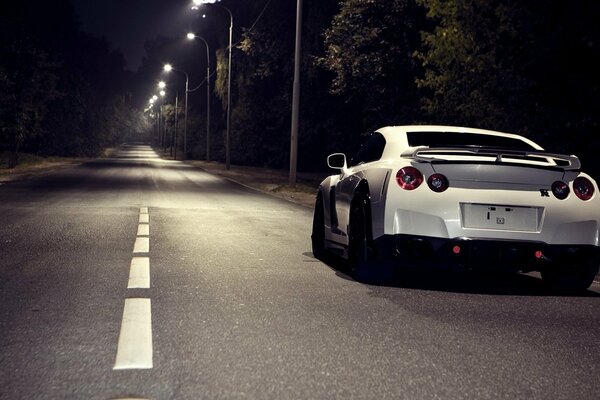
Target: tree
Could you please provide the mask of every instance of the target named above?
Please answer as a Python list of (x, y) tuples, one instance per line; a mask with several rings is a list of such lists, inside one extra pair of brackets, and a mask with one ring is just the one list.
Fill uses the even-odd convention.
[(532, 42), (531, 32), (521, 29), (526, 20), (530, 20), (526, 10), (518, 2), (482, 0), (459, 0), (448, 2), (437, 0), (419, 0), (428, 10), (427, 16), (437, 24), (431, 32), (423, 31), (422, 36), (425, 49), (415, 54), (422, 63), (426, 73), (416, 82), (424, 89), (423, 108), (430, 118), (443, 123), (477, 126), (506, 130), (512, 126), (521, 124), (528, 111), (523, 105), (532, 88), (532, 82), (527, 80), (519, 66), (523, 64), (528, 56), (528, 44)]
[(590, 143), (599, 143), (598, 136), (591, 136), (588, 132), (597, 132), (600, 112), (598, 100), (599, 40), (597, 29), (591, 29), (600, 16), (598, 3), (585, 0), (566, 3), (559, 0), (528, 1), (456, 0), (450, 2), (438, 0), (418, 0), (428, 11), (427, 17), (434, 23), (433, 28), (424, 31), (422, 35), (424, 50), (415, 53), (426, 71), (417, 82), (423, 90), (423, 107), (430, 121), (469, 125), (523, 133), (557, 151), (585, 153)]
[(16, 163), (18, 151), (32, 152), (41, 155), (97, 155), (106, 145), (116, 142), (118, 134), (111, 129), (114, 111), (114, 105), (126, 90), (123, 55), (112, 50), (108, 41), (79, 32), (70, 0), (57, 0), (51, 3), (39, 0), (26, 3), (4, 2), (0, 11), (0, 97), (1, 147), (10, 148), (13, 154), (11, 165)]
[(322, 66), (335, 74), (331, 87), (332, 92), (344, 97), (348, 104), (353, 105), (363, 123), (363, 129), (368, 130), (384, 125), (402, 122), (409, 123), (419, 119), (417, 90), (414, 78), (419, 68), (412, 55), (419, 46), (419, 33), (425, 13), (411, 0), (342, 0), (340, 4), (340, 10), (324, 34), (326, 55), (318, 60)]
[[(237, 97), (232, 115), (233, 126), (232, 157), (236, 162), (281, 168), (285, 166), (288, 158), (292, 78), (293, 40), (295, 13), (295, 2), (287, 0), (271, 3), (264, 13), (261, 20), (250, 30), (245, 30), (239, 45), (234, 73)], [(254, 14), (259, 15), (262, 7), (257, 6)]]
[(21, 39), (14, 37), (2, 44), (0, 51), (0, 59), (4, 60), (0, 66), (0, 117), (3, 142), (12, 155), (9, 162), (10, 169), (17, 165), (19, 152), (24, 143), (28, 140), (34, 140), (38, 138), (40, 131), (40, 127), (47, 114), (50, 102), (56, 99), (59, 95), (56, 89), (58, 78), (56, 74), (57, 64), (50, 61), (48, 53), (36, 46), (34, 38)]

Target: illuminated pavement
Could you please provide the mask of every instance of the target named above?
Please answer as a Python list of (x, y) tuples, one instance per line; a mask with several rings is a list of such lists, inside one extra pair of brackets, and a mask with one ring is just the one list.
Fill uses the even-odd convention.
[(538, 279), (527, 276), (457, 277), (396, 277), (378, 287), (356, 283), (337, 269), (315, 260), (310, 251), (311, 209), (255, 192), (176, 161), (161, 160), (146, 146), (127, 146), (113, 157), (0, 186), (0, 399), (104, 399), (127, 398), (170, 399), (421, 399), (510, 399), (596, 399), (600, 388), (600, 298), (598, 286), (579, 298), (551, 296), (544, 292)]

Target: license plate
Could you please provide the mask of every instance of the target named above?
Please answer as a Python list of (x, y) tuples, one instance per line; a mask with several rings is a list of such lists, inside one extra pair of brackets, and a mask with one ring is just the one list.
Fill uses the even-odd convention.
[(481, 204), (461, 203), (462, 224), (464, 228), (510, 231), (539, 232), (543, 208), (539, 207), (530, 207), (497, 205)]

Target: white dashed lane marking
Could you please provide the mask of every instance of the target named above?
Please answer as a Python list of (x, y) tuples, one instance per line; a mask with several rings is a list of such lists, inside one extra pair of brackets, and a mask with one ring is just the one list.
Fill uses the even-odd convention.
[(150, 288), (150, 262), (149, 257), (133, 257), (131, 262), (128, 286), (126, 286), (130, 289), (135, 288)]
[(138, 229), (137, 235), (140, 236), (149, 236), (149, 225), (147, 224), (139, 224)]
[(134, 247), (133, 253), (149, 253), (149, 238), (147, 237), (137, 237), (135, 242)]
[[(125, 302), (118, 341), (116, 358), (113, 370), (136, 369), (153, 369), (153, 351), (151, 315), (151, 300), (147, 298), (127, 298)], [(147, 207), (140, 207), (138, 231), (133, 250), (134, 255), (131, 261), (128, 285), (128, 289), (148, 289), (150, 285), (150, 257), (137, 255), (141, 253), (149, 253), (149, 216)]]
[(113, 369), (117, 370), (126, 369), (148, 369), (153, 368), (153, 353), (152, 338), (151, 315), (151, 300), (146, 298), (130, 298), (125, 300), (125, 304), (123, 314), (115, 364)]

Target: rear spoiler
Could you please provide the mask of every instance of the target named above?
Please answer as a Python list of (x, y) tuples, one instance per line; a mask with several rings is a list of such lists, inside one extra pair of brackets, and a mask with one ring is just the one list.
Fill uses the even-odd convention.
[(534, 150), (503, 149), (480, 147), (441, 147), (437, 148), (423, 147), (408, 148), (400, 157), (413, 159), (419, 162), (438, 163), (449, 163), (456, 162), (456, 160), (448, 160), (442, 156), (476, 156), (495, 157), (494, 163), (511, 162), (507, 160), (505, 162), (502, 158), (517, 159), (528, 161), (545, 163), (548, 167), (559, 168), (565, 171), (579, 171), (581, 168), (581, 163), (577, 156), (551, 153)]

